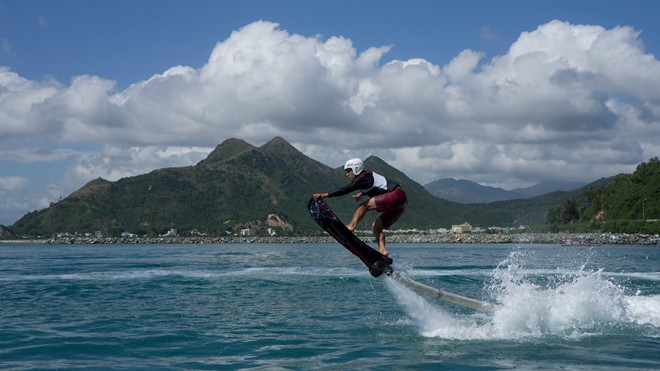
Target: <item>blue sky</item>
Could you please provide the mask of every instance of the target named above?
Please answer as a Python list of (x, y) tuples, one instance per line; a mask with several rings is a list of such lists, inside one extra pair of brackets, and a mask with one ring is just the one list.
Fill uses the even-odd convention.
[(353, 1), (199, 1), (144, 0), (130, 1), (67, 0), (63, 2), (46, 0), (4, 1), (0, 2), (0, 30), (3, 40), (11, 46), (0, 55), (0, 62), (25, 78), (36, 79), (52, 76), (65, 83), (75, 75), (91, 74), (117, 81), (120, 89), (179, 64), (198, 67), (205, 63), (214, 45), (228, 37), (231, 32), (255, 21), (266, 20), (278, 23), (287, 31), (304, 35), (341, 36), (351, 39), (358, 50), (381, 45), (394, 45), (387, 59), (423, 58), (441, 66), (466, 48), (480, 51), (491, 57), (504, 53), (522, 31), (530, 31), (555, 18), (577, 24), (595, 24), (608, 28), (629, 24), (642, 32), (646, 50), (657, 55), (659, 26), (656, 12), (660, 7), (656, 1), (520, 1)]
[(224, 139), (237, 137), (259, 146), (278, 134), (312, 158), (334, 167), (350, 157), (377, 155), (422, 184), (441, 178), (468, 179), (487, 185), (509, 188), (532, 185), (544, 179), (588, 181), (633, 170), (641, 162), (658, 155), (660, 138), (659, 8), (657, 1), (332, 1), (0, 1), (0, 224), (10, 225), (27, 212), (40, 209), (99, 177), (114, 180), (168, 166), (184, 166), (196, 163)]

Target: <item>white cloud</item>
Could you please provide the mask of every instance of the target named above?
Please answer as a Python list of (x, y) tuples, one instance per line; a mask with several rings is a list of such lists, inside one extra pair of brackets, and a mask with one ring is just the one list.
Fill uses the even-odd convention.
[(186, 147), (170, 146), (166, 147), (154, 146), (124, 148), (118, 146), (107, 145), (100, 152), (90, 152), (80, 156), (74, 168), (67, 174), (67, 178), (76, 180), (75, 183), (84, 182), (100, 177), (108, 180), (115, 181), (122, 178), (146, 173), (159, 168), (187, 166), (199, 162), (209, 154), (212, 148), (198, 147)]
[(21, 192), (31, 183), (27, 178), (19, 176), (0, 176), (0, 225), (5, 220), (11, 220), (16, 219), (15, 215), (18, 213), (25, 213), (25, 211), (29, 210), (29, 203), (25, 201), (25, 197), (21, 196)]
[[(47, 117), (41, 117), (35, 111), (48, 100), (58, 94), (63, 88), (59, 83), (52, 81), (37, 82), (28, 80), (11, 71), (5, 67), (0, 67), (0, 123), (0, 140), (12, 136), (29, 136), (39, 134), (49, 134), (59, 130), (53, 127)], [(56, 117), (62, 113), (51, 111), (50, 115)]]
[(23, 177), (17, 176), (10, 176), (6, 177), (0, 177), (0, 195), (7, 192), (14, 192), (21, 189), (29, 184), (29, 180)]
[[(158, 167), (192, 165), (222, 140), (236, 136), (258, 146), (279, 134), (310, 156), (337, 167), (348, 157), (378, 155), (421, 183), (445, 177), (465, 178), (490, 184), (527, 185), (544, 178), (586, 181), (631, 170), (640, 162), (660, 154), (660, 61), (644, 51), (640, 33), (630, 27), (606, 28), (553, 21), (521, 34), (505, 54), (486, 60), (482, 52), (465, 50), (442, 66), (412, 56), (409, 60), (384, 60), (391, 46), (375, 46), (358, 53), (349, 38), (292, 35), (275, 23), (261, 21), (247, 25), (216, 45), (203, 67), (176, 66), (118, 92), (115, 83), (97, 76), (76, 76), (68, 85), (52, 80), (32, 81), (0, 66), (0, 152), (17, 161), (37, 161), (73, 156), (80, 159), (69, 172), (78, 182), (100, 176), (111, 179), (143, 173)], [(103, 150), (96, 152), (71, 148), (88, 142)], [(43, 153), (32, 148), (58, 148)]]
[(469, 79), (473, 74), (479, 62), (483, 57), (483, 54), (466, 49), (448, 63), (443, 69), (443, 71), (450, 80), (455, 84), (464, 79)]

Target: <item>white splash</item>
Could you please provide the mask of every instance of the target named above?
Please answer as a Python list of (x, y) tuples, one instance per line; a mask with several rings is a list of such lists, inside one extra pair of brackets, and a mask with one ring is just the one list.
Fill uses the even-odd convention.
[(525, 258), (513, 252), (510, 257), (497, 267), (492, 274), (492, 281), (486, 289), (497, 306), (492, 316), (477, 313), (469, 314), (453, 313), (443, 308), (443, 303), (432, 304), (414, 292), (389, 279), (385, 280), (385, 285), (416, 325), (423, 336), (462, 340), (489, 339), (517, 339), (536, 338), (549, 335), (577, 339), (587, 336), (624, 331), (642, 331), (646, 336), (660, 337), (660, 296), (626, 295), (625, 288), (615, 284), (606, 278), (602, 269), (592, 272), (586, 272), (583, 267), (573, 272), (562, 270), (540, 277), (523, 268), (520, 260)]

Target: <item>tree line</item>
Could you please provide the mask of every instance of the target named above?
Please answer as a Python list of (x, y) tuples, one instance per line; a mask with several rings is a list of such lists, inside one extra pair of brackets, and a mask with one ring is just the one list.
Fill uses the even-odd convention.
[(649, 160), (638, 165), (634, 173), (630, 174), (622, 174), (612, 177), (603, 187), (590, 187), (582, 191), (578, 197), (567, 199), (561, 204), (548, 208), (545, 227), (548, 231), (587, 232), (637, 233), (660, 234), (660, 162), (657, 156)]

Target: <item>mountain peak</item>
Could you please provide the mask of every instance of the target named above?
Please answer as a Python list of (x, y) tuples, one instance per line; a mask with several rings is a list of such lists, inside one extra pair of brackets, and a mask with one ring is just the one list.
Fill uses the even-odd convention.
[(221, 162), (237, 155), (247, 150), (256, 148), (242, 139), (233, 138), (229, 138), (224, 141), (215, 148), (207, 157), (207, 158), (199, 162), (198, 165), (207, 165)]
[(284, 139), (282, 137), (276, 136), (268, 142), (263, 145), (264, 146), (259, 147), (266, 152), (272, 153), (273, 152), (283, 153), (299, 152), (298, 150)]

